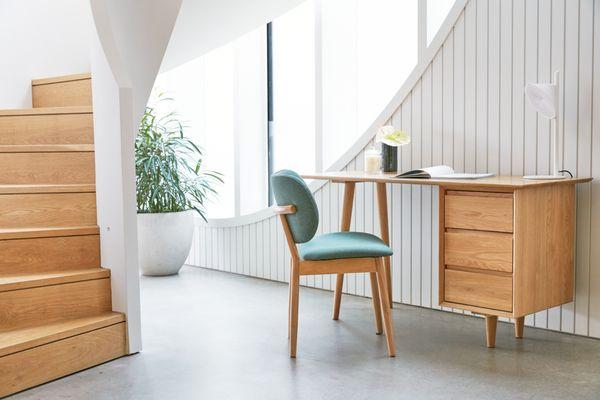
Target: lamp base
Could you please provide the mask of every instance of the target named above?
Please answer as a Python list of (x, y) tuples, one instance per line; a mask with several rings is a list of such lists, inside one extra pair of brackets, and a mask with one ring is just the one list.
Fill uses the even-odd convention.
[(568, 176), (560, 175), (526, 175), (528, 176), (523, 176), (523, 179), (532, 180), (557, 180), (566, 179), (567, 177)]

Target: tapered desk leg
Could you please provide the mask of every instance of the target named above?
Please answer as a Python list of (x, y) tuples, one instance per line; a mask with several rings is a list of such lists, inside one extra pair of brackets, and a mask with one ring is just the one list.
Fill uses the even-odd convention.
[(524, 318), (526, 317), (519, 317), (515, 318), (515, 337), (518, 338), (523, 338), (524, 328)]
[[(388, 246), (390, 245), (389, 236), (388, 210), (387, 199), (386, 183), (379, 182), (376, 183), (377, 189), (377, 199), (381, 234), (381, 238)], [(392, 287), (391, 264), (390, 257), (384, 257), (384, 266), (386, 277), (387, 291), (389, 299), (390, 308), (393, 308), (392, 295)]]
[(486, 327), (486, 344), (488, 348), (494, 348), (496, 340), (496, 331), (498, 318), (499, 317), (495, 316), (485, 315)]
[[(345, 182), (344, 187), (344, 193), (342, 213), (341, 224), (341, 231), (349, 231), (351, 221), (355, 187), (355, 182)], [(334, 296), (334, 302), (333, 319), (338, 321), (341, 302), (341, 298), (343, 286), (344, 274), (337, 274), (335, 291)]]

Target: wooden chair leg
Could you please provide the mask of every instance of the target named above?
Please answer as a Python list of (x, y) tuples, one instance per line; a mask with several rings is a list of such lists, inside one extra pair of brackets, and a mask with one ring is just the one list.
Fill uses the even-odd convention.
[(291, 320), (292, 310), (292, 282), (290, 277), (290, 281), (288, 291), (288, 339), (290, 338), (291, 330), (291, 324), (292, 318)]
[(517, 317), (519, 318), (515, 318), (515, 337), (518, 338), (523, 338), (524, 328), (524, 317)]
[(394, 340), (393, 326), (392, 321), (386, 282), (383, 262), (383, 258), (376, 258), (376, 272), (380, 294), (381, 305), (384, 323), (384, 329), (386, 337), (388, 349), (388, 353), (390, 357), (395, 357), (396, 350)]
[(337, 274), (336, 281), (336, 285), (334, 295), (333, 321), (334, 320), (338, 320), (340, 311), (341, 299), (343, 287), (344, 274)]
[(290, 357), (295, 358), (296, 356), (297, 345), (298, 323), (299, 295), (299, 266), (296, 262), (292, 262), (292, 269), (290, 278), (291, 292), (291, 299), (290, 306), (291, 310), (290, 333)]
[(372, 295), (373, 309), (375, 314), (376, 330), (376, 334), (380, 334), (383, 332), (381, 307), (379, 290), (379, 286), (377, 282), (377, 274), (371, 271), (370, 276), (371, 289)]
[(496, 339), (496, 331), (498, 318), (499, 317), (495, 316), (485, 315), (486, 325), (486, 344), (488, 348), (494, 348)]

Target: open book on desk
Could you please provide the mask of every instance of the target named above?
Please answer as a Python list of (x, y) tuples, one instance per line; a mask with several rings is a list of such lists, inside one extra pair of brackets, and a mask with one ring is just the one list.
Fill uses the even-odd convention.
[(396, 176), (398, 178), (425, 179), (476, 179), (494, 176), (494, 173), (456, 173), (451, 167), (443, 165), (435, 166), (405, 172)]

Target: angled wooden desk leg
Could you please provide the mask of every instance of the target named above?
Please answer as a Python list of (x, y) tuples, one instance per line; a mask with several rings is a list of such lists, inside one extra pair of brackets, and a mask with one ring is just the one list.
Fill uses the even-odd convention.
[[(344, 187), (344, 193), (342, 213), (341, 224), (341, 231), (349, 231), (350, 227), (355, 188), (355, 182), (345, 182)], [(341, 302), (341, 298), (343, 286), (344, 274), (337, 274), (335, 291), (334, 296), (334, 301), (333, 320), (338, 320), (339, 316)]]
[[(389, 234), (388, 213), (387, 198), (386, 183), (379, 182), (376, 183), (377, 189), (377, 199), (381, 234), (381, 238), (388, 246), (390, 245)], [(391, 261), (389, 257), (384, 257), (384, 267), (386, 276), (387, 290), (389, 300), (390, 308), (393, 308), (392, 293)]]

